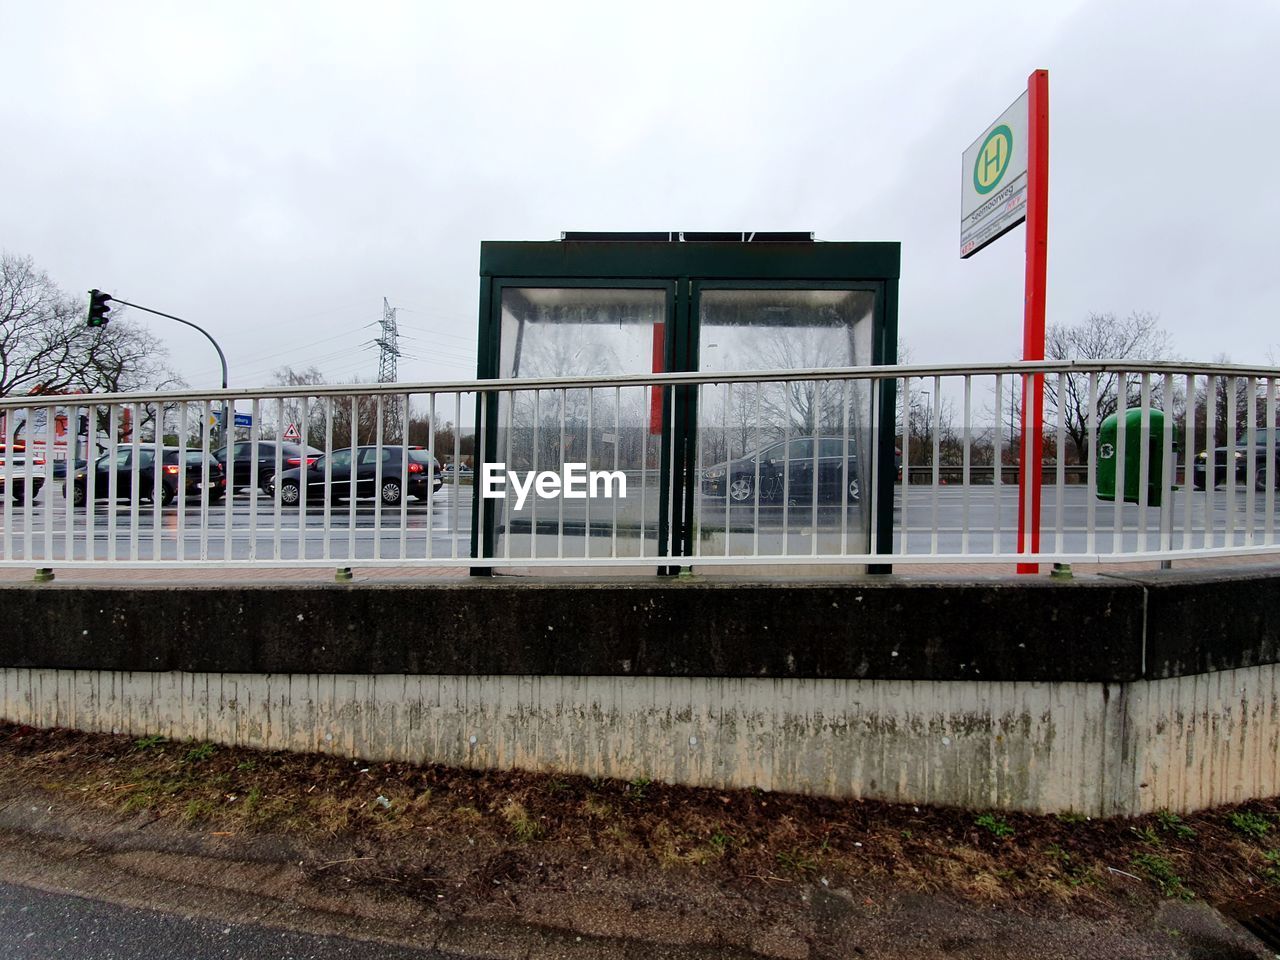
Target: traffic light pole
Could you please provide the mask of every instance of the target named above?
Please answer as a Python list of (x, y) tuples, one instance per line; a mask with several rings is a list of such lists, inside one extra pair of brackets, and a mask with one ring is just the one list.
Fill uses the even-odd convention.
[[(212, 344), (220, 359), (222, 376), (221, 385), (224, 390), (228, 388), (228, 375), (227, 362), (222, 349), (213, 337), (204, 329), (196, 324), (185, 319), (143, 306), (119, 299), (113, 296), (111, 301), (184, 324), (198, 331)], [(217, 446), (221, 446), (226, 441), (228, 426), (228, 402), (224, 399), (222, 403), (222, 408)]]

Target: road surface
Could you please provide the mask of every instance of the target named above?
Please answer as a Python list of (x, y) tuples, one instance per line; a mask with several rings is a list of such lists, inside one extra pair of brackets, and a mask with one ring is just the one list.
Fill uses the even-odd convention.
[(64, 893), (50, 893), (0, 881), (0, 949), (7, 960), (248, 960), (445, 960), (452, 956), (432, 951), (264, 927), (132, 908)]

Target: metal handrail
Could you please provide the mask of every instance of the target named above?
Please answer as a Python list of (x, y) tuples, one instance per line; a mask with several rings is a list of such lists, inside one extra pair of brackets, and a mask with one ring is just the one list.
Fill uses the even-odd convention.
[[(19, 425), (32, 445), (69, 457), (54, 418), (90, 415), (99, 447), (133, 472), (89, 469), (71, 482), (29, 459), (0, 466), (0, 567), (50, 565), (319, 567), (340, 566), (556, 567), (861, 563), (882, 565), (1173, 560), (1280, 553), (1276, 528), (1276, 433), (1259, 434), (1257, 427), (1276, 423), (1280, 367), (1101, 360), (889, 366), (326, 385), (0, 398), (1, 442), (12, 441)], [(326, 457), (323, 482), (292, 478), (323, 495), (323, 512), (283, 498), (281, 450), (234, 475), (233, 490), (210, 493), (211, 409), (226, 400), (251, 400), (250, 444), (281, 438), (291, 418), (300, 425), (302, 442), (332, 453), (365, 443), (408, 453), (411, 420), (429, 428), (424, 456), (458, 466), (469, 444), (478, 468), (487, 456), (513, 466), (564, 472), (572, 462), (618, 470), (635, 489), (635, 499), (566, 511), (565, 499), (524, 511), (510, 497), (482, 503), (456, 469), (436, 493), (415, 485), (420, 502), (409, 509), (409, 457), (384, 472), (378, 456), (375, 486), (398, 485), (386, 501), (362, 502), (356, 478), (336, 476), (334, 457)], [(1039, 488), (1028, 485), (1014, 498), (1020, 466), (1002, 460), (1015, 445), (1004, 431), (1004, 401), (1019, 382), (1062, 391), (1075, 377), (1088, 381), (1088, 409), (1050, 408), (1043, 427), (1055, 453)], [(203, 459), (178, 463), (178, 489), (198, 479), (200, 500), (163, 510), (161, 478), (140, 473), (139, 460), (160, 459), (167, 436)], [(690, 442), (675, 460), (657, 437), (675, 424), (675, 407), (666, 406), (667, 423), (654, 426), (652, 400), (675, 387), (689, 388)], [(1041, 554), (1020, 547), (1013, 537), (1018, 504), (1035, 488), (1045, 492)], [(1222, 435), (1230, 424), (1225, 470), (1190, 456)], [(900, 397), (925, 396), (931, 413), (899, 402), (896, 414), (874, 399), (883, 386)], [(1109, 457), (1118, 496), (1103, 496), (1102, 460)], [(799, 456), (776, 453), (805, 438), (817, 439)], [(1145, 413), (1128, 426), (1132, 413), (1167, 411), (1159, 430)], [(1129, 382), (1103, 404), (1099, 386)], [(992, 391), (993, 405), (974, 402), (975, 389)], [(1105, 430), (1118, 430), (1104, 455), (1099, 445)], [(248, 479), (249, 502), (235, 496)]]
[(703, 372), (653, 373), (601, 376), (487, 379), (329, 385), (277, 385), (209, 390), (143, 391), (97, 394), (0, 396), (0, 409), (43, 405), (132, 403), (155, 402), (188, 402), (256, 397), (261, 399), (320, 398), (328, 396), (428, 394), (525, 391), (539, 389), (572, 389), (738, 383), (812, 381), (919, 379), (939, 376), (1042, 375), (1056, 374), (1201, 375), (1266, 378), (1280, 377), (1280, 367), (1174, 361), (1132, 361), (1116, 360), (1030, 361), (973, 364), (965, 363), (933, 365), (884, 365), (793, 370), (765, 370), (709, 373)]

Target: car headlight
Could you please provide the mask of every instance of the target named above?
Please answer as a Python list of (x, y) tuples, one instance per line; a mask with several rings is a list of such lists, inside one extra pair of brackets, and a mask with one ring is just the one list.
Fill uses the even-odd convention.
[(724, 477), (726, 471), (722, 468), (712, 468), (705, 471), (704, 476), (705, 479), (719, 479)]
[(1238, 460), (1244, 459), (1245, 454), (1241, 451), (1234, 451), (1234, 458)]
[(1207, 452), (1203, 451), (1196, 455), (1196, 459), (1202, 462), (1207, 461)]

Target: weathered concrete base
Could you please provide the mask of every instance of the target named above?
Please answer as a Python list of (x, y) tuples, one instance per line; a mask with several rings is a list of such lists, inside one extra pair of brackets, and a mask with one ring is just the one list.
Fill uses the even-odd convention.
[(423, 584), (0, 585), (0, 717), (18, 721), (389, 759), (553, 771), (985, 808), (1129, 815), (1162, 807), (1185, 810), (1280, 793), (1280, 696), (1280, 568), (1090, 576), (1060, 583), (1041, 578), (971, 581), (865, 577), (817, 582), (637, 578), (597, 583), (477, 579)]
[(1168, 679), (1119, 683), (948, 680), (944, 681), (714, 677), (326, 675), (0, 669), (0, 716), (14, 722), (295, 750), (485, 768), (518, 768), (721, 787), (742, 787), (903, 802), (1047, 812), (1072, 810), (1091, 815), (1137, 814), (1164, 807), (1181, 812), (1280, 792), (1280, 666), (1268, 664)]

